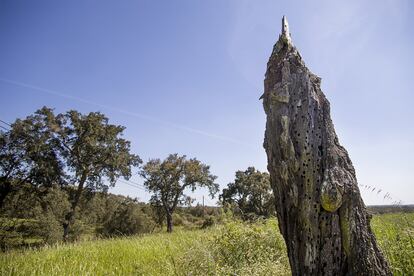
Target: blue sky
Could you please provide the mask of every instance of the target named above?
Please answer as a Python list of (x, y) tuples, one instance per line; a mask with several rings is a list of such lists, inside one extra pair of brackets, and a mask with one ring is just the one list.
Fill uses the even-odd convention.
[[(354, 164), (360, 184), (377, 188), (374, 193), (362, 186), (361, 191), (366, 204), (390, 204), (395, 200), (401, 200), (405, 203), (414, 203), (414, 128), (413, 89), (414, 39), (412, 29), (414, 25), (414, 4), (409, 1), (246, 1), (241, 0), (113, 1), (96, 0), (76, 1), (38, 1), (2, 0), (0, 4), (0, 119), (11, 122), (18, 118), (25, 117), (44, 105), (55, 108), (56, 112), (76, 109), (82, 112), (101, 111), (110, 118), (110, 122), (126, 126), (125, 136), (132, 141), (133, 150), (146, 161), (150, 158), (164, 158), (170, 153), (178, 153), (197, 158), (210, 165), (222, 188), (234, 178), (234, 172), (251, 166), (266, 171), (266, 156), (262, 146), (265, 122), (265, 116), (259, 98), (263, 91), (263, 81), (267, 60), (280, 31), (281, 17), (287, 15), (293, 40), (309, 68), (322, 78), (322, 88), (330, 101), (333, 120), (341, 143), (346, 147)], [(120, 183), (110, 191), (148, 200), (148, 194), (134, 187)], [(390, 193), (394, 200), (383, 200), (384, 191), (377, 195), (378, 188)], [(193, 194), (199, 201), (205, 192), (201, 190)], [(139, 176), (133, 176), (132, 181), (143, 183)], [(209, 204), (215, 204), (215, 200), (205, 200)]]

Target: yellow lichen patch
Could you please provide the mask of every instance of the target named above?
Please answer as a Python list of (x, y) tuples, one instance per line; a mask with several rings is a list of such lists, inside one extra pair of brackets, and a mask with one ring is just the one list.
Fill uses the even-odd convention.
[(330, 183), (326, 181), (325, 180), (322, 184), (321, 197), (321, 204), (324, 210), (325, 210), (329, 212), (334, 212), (341, 206), (342, 202), (342, 196), (339, 190), (336, 186), (335, 184)]

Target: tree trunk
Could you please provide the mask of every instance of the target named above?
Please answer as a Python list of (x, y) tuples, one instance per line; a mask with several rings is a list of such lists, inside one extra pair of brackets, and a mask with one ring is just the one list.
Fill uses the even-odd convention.
[(5, 177), (3, 178), (4, 177), (0, 178), (0, 209), (2, 208), (6, 198), (11, 192), (12, 190), (12, 186), (10, 181)]
[(289, 259), (293, 275), (390, 275), (390, 269), (378, 247), (374, 236), (370, 228), (370, 219), (360, 195), (353, 166), (346, 150), (339, 144), (330, 115), (330, 105), (319, 87), (321, 79), (308, 70), (296, 48), (292, 44), (287, 22), (283, 17), (282, 24), (282, 32), (269, 60), (264, 85), (263, 104), (267, 117), (264, 145), (268, 159), (268, 168), (271, 178), (280, 230), (286, 242)]
[(172, 233), (173, 229), (172, 213), (171, 212), (167, 212), (166, 214), (167, 226), (167, 231), (168, 233)]
[(87, 172), (83, 172), (81, 179), (76, 192), (75, 197), (72, 203), (70, 212), (66, 215), (65, 220), (63, 224), (63, 241), (66, 242), (68, 241), (68, 237), (69, 235), (70, 229), (74, 222), (76, 211), (76, 209), (79, 203), (83, 190), (85, 181), (86, 181), (87, 176)]

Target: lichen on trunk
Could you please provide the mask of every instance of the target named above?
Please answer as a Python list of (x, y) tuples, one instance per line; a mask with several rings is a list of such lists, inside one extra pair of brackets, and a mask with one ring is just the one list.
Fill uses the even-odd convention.
[(346, 150), (339, 144), (330, 115), (330, 105), (320, 87), (321, 79), (310, 71), (305, 65), (299, 53), (292, 43), (286, 19), (282, 19), (282, 32), (274, 48), (268, 63), (264, 85), (263, 104), (267, 117), (264, 145), (268, 159), (268, 167), (275, 196), (280, 230), (286, 242), (293, 275), (391, 275), (389, 267), (378, 247), (369, 225), (370, 219), (360, 195), (353, 166)]

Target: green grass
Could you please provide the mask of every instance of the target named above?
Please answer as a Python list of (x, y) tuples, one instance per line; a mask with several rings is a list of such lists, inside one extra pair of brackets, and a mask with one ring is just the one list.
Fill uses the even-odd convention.
[[(0, 255), (0, 275), (7, 275), (236, 275), (290, 275), (285, 246), (277, 228), (275, 219), (249, 225), (239, 222), (231, 222), (223, 226), (218, 226), (203, 230), (185, 230), (179, 229), (171, 234), (161, 233), (138, 237), (91, 241), (67, 245), (57, 245), (43, 248), (9, 252)], [(413, 275), (414, 271), (413, 261), (414, 257), (413, 235), (414, 225), (414, 214), (388, 214), (373, 217), (372, 225), (380, 246), (389, 260), (395, 275)]]
[(225, 226), (219, 226), (204, 230), (178, 230), (171, 234), (161, 233), (139, 237), (92, 241), (66, 245), (57, 245), (38, 249), (19, 251), (13, 251), (0, 255), (0, 275), (6, 275), (215, 275), (219, 274), (227, 275), (231, 272), (236, 272), (240, 275), (268, 275), (271, 270), (281, 271), (286, 275), (289, 271), (284, 244), (280, 236), (274, 234), (277, 228), (276, 221), (270, 220), (253, 226), (237, 222), (230, 223)]
[(379, 245), (388, 260), (394, 274), (395, 275), (414, 275), (414, 213), (395, 213), (391, 214), (387, 214), (374, 216), (371, 222), (372, 227), (377, 239)]
[(37, 250), (29, 250), (22, 252), (16, 251), (0, 256), (1, 269), (0, 270), (2, 275), (126, 275), (135, 274), (156, 275), (163, 274), (174, 275), (174, 260), (177, 254), (184, 251), (193, 245), (195, 241), (202, 240), (207, 234), (203, 231), (178, 231), (172, 235), (164, 234), (155, 234), (150, 236), (93, 241), (76, 244), (66, 245), (59, 245)]

